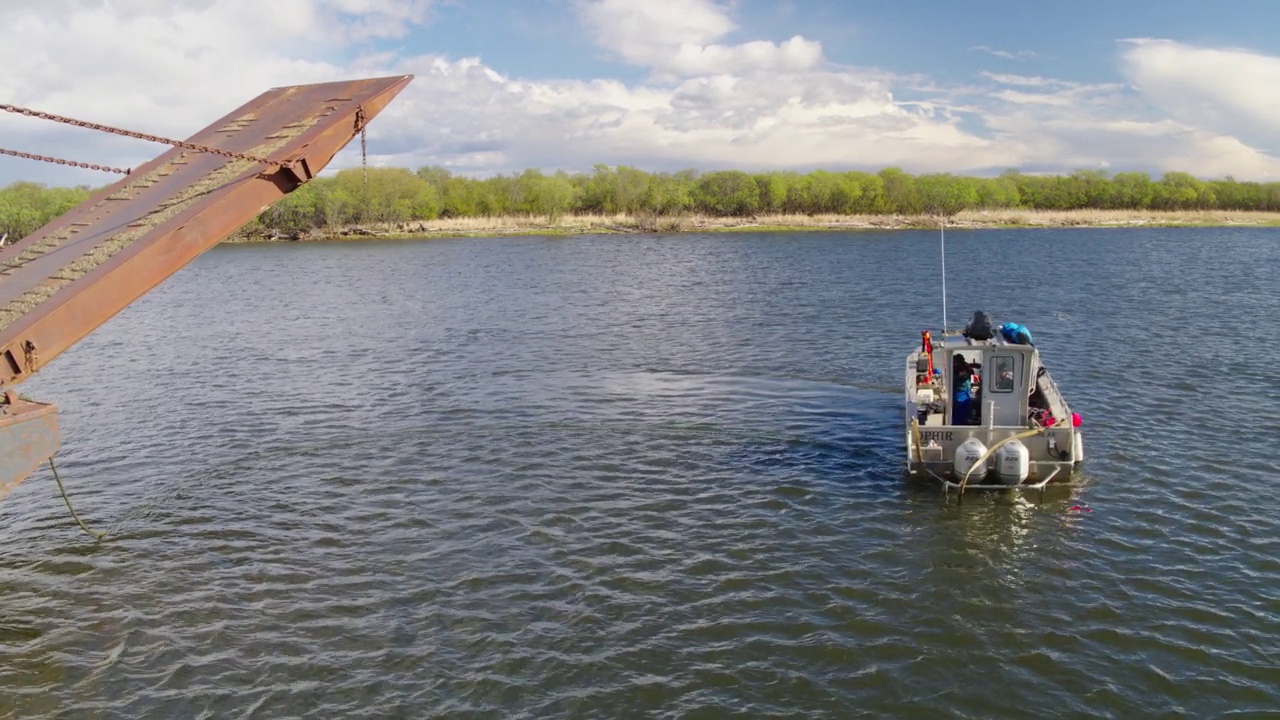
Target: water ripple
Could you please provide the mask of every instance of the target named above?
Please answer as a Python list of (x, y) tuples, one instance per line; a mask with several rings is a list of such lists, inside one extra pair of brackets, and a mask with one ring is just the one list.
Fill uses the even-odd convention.
[[(47, 476), (36, 475), (0, 505), (9, 540), (0, 556), (0, 718), (146, 717), (844, 717), (854, 708), (875, 715), (994, 717), (1048, 708), (1067, 716), (1209, 716), (1274, 709), (1280, 690), (1280, 559), (1272, 441), (1280, 429), (1268, 406), (1269, 366), (1231, 351), (1280, 330), (1268, 273), (1280, 249), (1260, 230), (949, 232), (949, 266), (980, 284), (954, 283), (953, 307), (980, 308), (1029, 324), (1085, 426), (1089, 461), (1084, 484), (1031, 499), (980, 495), (960, 506), (901, 476), (900, 360), (917, 330), (937, 322), (934, 300), (922, 302), (918, 259), (936, 251), (931, 233), (516, 239), (222, 248), (201, 258), (43, 371), (27, 390), (62, 406), (65, 443), (58, 465), (84, 515), (114, 535), (99, 547), (76, 535)], [(1070, 292), (1026, 292), (1028, 282), (1062, 286), (1046, 267), (1073, 279)]]

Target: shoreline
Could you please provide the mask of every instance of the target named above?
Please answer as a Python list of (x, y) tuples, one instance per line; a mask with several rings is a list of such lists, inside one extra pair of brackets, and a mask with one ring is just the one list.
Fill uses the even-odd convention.
[[(240, 231), (224, 243), (265, 243), (373, 239), (394, 239), (553, 235), (616, 234), (681, 234), (705, 232), (769, 232), (913, 230), (938, 228), (938, 217), (923, 215), (765, 215), (750, 217), (720, 217), (689, 215), (674, 217), (649, 217), (622, 214), (609, 216), (564, 216), (550, 222), (546, 217), (512, 216), (459, 218), (361, 225), (286, 235)], [(1090, 228), (1138, 227), (1280, 227), (1280, 212), (1244, 211), (1142, 211), (1085, 209), (1065, 211), (1010, 210), (965, 211), (947, 220), (947, 229)]]

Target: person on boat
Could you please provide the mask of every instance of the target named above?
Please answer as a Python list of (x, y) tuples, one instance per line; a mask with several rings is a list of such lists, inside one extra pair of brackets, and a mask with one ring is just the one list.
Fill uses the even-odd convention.
[(997, 391), (1004, 392), (1012, 391), (1014, 386), (1014, 378), (1012, 368), (1005, 367), (1000, 370), (999, 376), (995, 382), (995, 387)]
[(961, 356), (955, 355), (956, 360), (953, 364), (955, 368), (953, 379), (953, 401), (952, 424), (957, 425), (971, 425), (972, 406), (974, 397), (973, 370)]

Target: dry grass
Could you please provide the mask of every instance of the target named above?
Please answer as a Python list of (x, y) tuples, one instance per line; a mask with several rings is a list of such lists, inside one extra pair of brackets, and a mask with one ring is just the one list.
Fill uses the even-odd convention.
[[(319, 239), (339, 237), (441, 237), (549, 234), (657, 233), (807, 229), (901, 229), (938, 227), (938, 218), (931, 216), (874, 215), (761, 215), (749, 217), (717, 217), (698, 215), (667, 217), (618, 215), (565, 215), (552, 222), (545, 217), (517, 216), (455, 218), (373, 225), (330, 232), (317, 232), (305, 239)], [(1233, 226), (1280, 226), (1280, 213), (1225, 211), (1139, 211), (1105, 210), (1044, 211), (1033, 210), (965, 211), (947, 221), (948, 227), (964, 228), (1012, 227)], [(260, 241), (264, 238), (240, 237), (234, 241)]]
[(1085, 209), (1068, 211), (1036, 211), (1014, 210), (968, 211), (959, 214), (954, 220), (956, 225), (993, 226), (1101, 227), (1154, 225), (1159, 226), (1231, 226), (1238, 225), (1257, 226), (1280, 225), (1280, 213), (1266, 212), (1209, 210), (1205, 211), (1154, 211)]

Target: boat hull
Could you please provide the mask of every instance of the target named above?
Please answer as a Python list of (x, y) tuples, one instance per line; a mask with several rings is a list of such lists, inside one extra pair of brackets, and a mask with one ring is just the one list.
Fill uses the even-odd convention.
[[(1069, 482), (1083, 460), (1083, 439), (1078, 429), (1065, 427), (1040, 428), (987, 426), (920, 426), (909, 417), (905, 440), (907, 452), (907, 471), (909, 475), (924, 475), (948, 484), (977, 489), (981, 488), (1040, 487), (1046, 482)], [(1016, 439), (1027, 450), (1027, 473), (1025, 479), (1001, 478), (997, 473), (996, 449)], [(955, 458), (965, 442), (976, 438), (984, 452), (973, 472), (959, 472)]]

